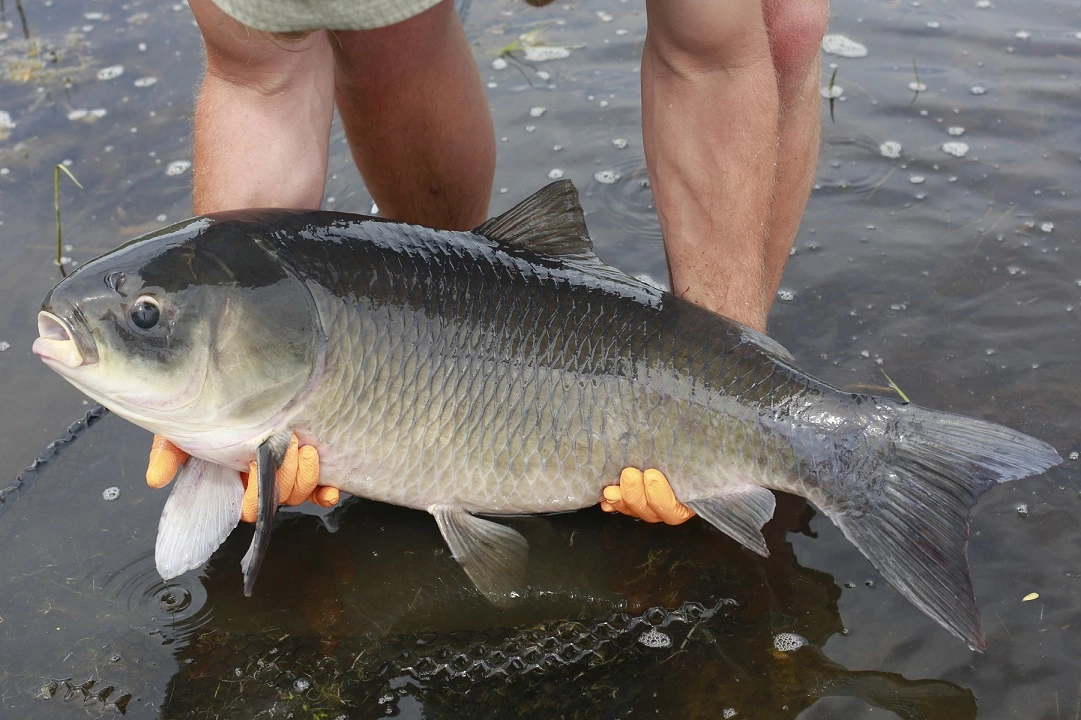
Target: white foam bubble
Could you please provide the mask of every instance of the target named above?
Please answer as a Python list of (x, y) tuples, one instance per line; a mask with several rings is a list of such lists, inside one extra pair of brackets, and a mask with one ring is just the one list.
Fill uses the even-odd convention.
[(137, 78), (133, 83), (134, 86), (140, 88), (144, 88), (152, 86), (157, 83), (157, 77), (147, 77)]
[(986, 94), (987, 90), (985, 86), (975, 85), (970, 88), (970, 94), (975, 95), (981, 95)]
[(899, 158), (902, 150), (902, 144), (896, 141), (888, 140), (882, 143), (879, 147), (880, 153), (883, 157), (894, 159)]
[(503, 57), (497, 57), (492, 61), (491, 66), (493, 70), (502, 70), (507, 68), (509, 64)]
[(952, 136), (960, 136), (964, 134), (965, 128), (961, 126), (952, 126), (947, 129), (947, 133)]
[(927, 84), (920, 82), (913, 81), (908, 83), (908, 89), (917, 92), (923, 92), (927, 90)]
[(821, 86), (820, 93), (821, 97), (825, 99), (835, 99), (841, 97), (844, 92), (843, 86), (835, 84), (831, 86)]
[(952, 141), (941, 144), (942, 151), (950, 155), (957, 157), (963, 157), (969, 152), (969, 147), (967, 143), (956, 141)]
[(8, 131), (15, 128), (16, 124), (13, 120), (9, 112), (0, 110), (0, 131)]
[(808, 644), (807, 640), (799, 634), (787, 632), (783, 632), (775, 636), (773, 643), (775, 649), (781, 652), (792, 652)]
[(625, 149), (628, 145), (628, 140), (624, 138), (613, 138), (611, 141), (614, 146), (618, 149)]
[(554, 168), (548, 172), (548, 178), (552, 180), (556, 180), (560, 179), (564, 177), (564, 171), (559, 168)]
[(11, 346), (9, 342), (5, 341), (0, 341), (0, 352), (4, 352), (10, 349)]
[(1054, 229), (1054, 222), (1043, 222), (1040, 226), (1040, 230), (1045, 233), (1051, 233)]
[(120, 77), (124, 71), (124, 65), (115, 65), (103, 68), (97, 72), (97, 78), (104, 81), (111, 80)]
[(532, 107), (529, 112), (530, 116), (534, 118), (538, 118), (542, 116), (547, 112), (547, 107), (538, 106), (536, 107)]
[(843, 35), (837, 34), (831, 34), (824, 37), (821, 45), (823, 52), (830, 55), (834, 55), (847, 58), (859, 58), (866, 57), (868, 53), (867, 47)]
[(594, 173), (594, 180), (603, 184), (614, 184), (622, 177), (616, 170), (601, 170)]
[(112, 486), (104, 489), (102, 494), (104, 501), (111, 502), (117, 500), (120, 496), (121, 492), (118, 486)]
[(925, 182), (925, 177), (921, 175), (911, 175), (909, 178), (909, 182), (912, 184), (921, 184)]
[(566, 47), (554, 46), (537, 46), (525, 45), (524, 60), (536, 63), (568, 58), (570, 55), (570, 49)]
[(640, 643), (647, 647), (657, 649), (670, 647), (672, 643), (671, 637), (661, 632), (655, 628), (651, 628), (650, 630), (642, 634), (638, 639)]
[(177, 176), (182, 174), (190, 168), (192, 163), (186, 160), (178, 160), (169, 163), (165, 171), (167, 176)]

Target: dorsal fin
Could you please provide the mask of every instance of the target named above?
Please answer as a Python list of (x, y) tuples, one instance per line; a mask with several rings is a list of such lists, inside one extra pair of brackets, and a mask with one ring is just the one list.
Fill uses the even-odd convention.
[(473, 231), (504, 246), (519, 250), (528, 250), (553, 255), (592, 255), (593, 246), (586, 227), (576, 188), (570, 180), (561, 180), (550, 184), (504, 213), (488, 220)]

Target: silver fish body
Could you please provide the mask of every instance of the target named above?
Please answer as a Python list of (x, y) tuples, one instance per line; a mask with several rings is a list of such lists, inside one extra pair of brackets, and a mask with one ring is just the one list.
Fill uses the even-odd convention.
[[(472, 232), (447, 232), (345, 214), (256, 211), (201, 218), (134, 242), (86, 265), (53, 290), (43, 307), (39, 354), (77, 386), (133, 421), (168, 437), (205, 463), (190, 470), (186, 500), (166, 509), (159, 540), (168, 532), (182, 546), (194, 515), (188, 506), (231, 506), (236, 497), (223, 470), (245, 468), (259, 445), (296, 435), (320, 450), (321, 482), (364, 497), (432, 512), (455, 556), (484, 593), (498, 601), (521, 584), (526, 542), (513, 529), (475, 516), (567, 511), (595, 504), (623, 467), (655, 467), (666, 473), (679, 499), (752, 551), (767, 553), (760, 529), (774, 512), (773, 489), (804, 496), (820, 507), (906, 597), (974, 649), (983, 646), (966, 558), (968, 510), (992, 484), (1037, 473), (1062, 461), (1050, 446), (999, 425), (838, 390), (801, 372), (786, 351), (767, 337), (618, 272), (594, 256), (572, 185), (557, 182)], [(130, 392), (133, 381), (154, 383), (156, 374), (168, 376), (171, 390)], [(232, 527), (218, 518), (219, 531), (184, 566), (208, 554)], [(110, 360), (128, 372), (101, 370)]]

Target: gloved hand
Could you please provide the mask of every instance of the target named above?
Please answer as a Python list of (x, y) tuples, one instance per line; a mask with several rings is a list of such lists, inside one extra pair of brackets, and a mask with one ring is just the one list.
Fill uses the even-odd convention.
[(651, 523), (664, 522), (671, 525), (678, 525), (695, 516), (695, 512), (677, 500), (667, 478), (660, 471), (651, 468), (644, 471), (628, 467), (621, 472), (619, 484), (605, 487), (603, 491), (603, 499), (600, 504), (602, 509), (607, 512), (619, 512)]
[[(281, 465), (276, 474), (279, 492), (279, 505), (298, 505), (308, 500), (323, 507), (333, 507), (339, 500), (340, 494), (337, 488), (318, 485), (319, 469), (318, 451), (312, 446), (299, 446), (298, 438), (293, 435)], [(155, 435), (150, 454), (146, 477), (148, 485), (154, 488), (161, 488), (168, 484), (188, 458), (188, 454), (161, 436)], [(256, 464), (253, 460), (247, 473), (237, 473), (245, 486), (241, 517), (244, 522), (254, 522), (257, 514), (257, 483), (249, 482), (249, 475), (256, 473)]]
[[(681, 524), (696, 514), (676, 499), (667, 478), (658, 470), (648, 469), (644, 472), (635, 468), (626, 468), (621, 472), (619, 484), (605, 487), (600, 507), (607, 512), (619, 512), (651, 523), (662, 522), (673, 525)], [(317, 485), (319, 470), (319, 452), (312, 446), (299, 447), (298, 439), (294, 434), (282, 464), (277, 473), (280, 505), (298, 505), (308, 500), (323, 507), (333, 507), (339, 501), (339, 491), (335, 488)], [(170, 482), (189, 455), (163, 437), (155, 435), (151, 450), (146, 477), (149, 486), (160, 489)], [(248, 482), (249, 474), (256, 472), (254, 460), (247, 473), (238, 473), (245, 487), (241, 519), (246, 522), (255, 522), (257, 505), (256, 484)]]

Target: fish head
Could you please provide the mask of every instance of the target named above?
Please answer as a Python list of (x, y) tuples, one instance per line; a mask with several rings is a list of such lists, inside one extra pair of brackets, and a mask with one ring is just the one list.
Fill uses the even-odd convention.
[(180, 443), (216, 433), (221, 442), (237, 442), (236, 433), (270, 426), (305, 392), (319, 359), (320, 326), (309, 291), (283, 264), (268, 237), (267, 225), (241, 213), (195, 218), (139, 238), (85, 264), (58, 284), (46, 297), (38, 317), (39, 336), (32, 349), (48, 365), (83, 392), (131, 421)]

